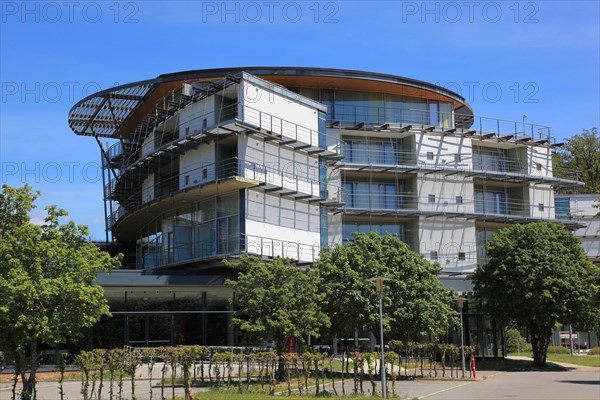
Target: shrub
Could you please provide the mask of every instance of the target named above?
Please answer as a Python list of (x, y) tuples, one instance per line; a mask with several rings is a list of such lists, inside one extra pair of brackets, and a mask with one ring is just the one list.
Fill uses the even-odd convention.
[[(527, 351), (531, 351), (531, 345), (527, 343), (520, 333), (518, 329), (512, 328), (507, 331), (506, 336), (506, 344), (508, 353), (513, 353), (519, 351), (523, 352)], [(529, 345), (527, 349), (525, 348)]]
[(590, 349), (587, 353), (589, 355), (600, 355), (600, 346)]
[(548, 354), (570, 354), (570, 350), (568, 347), (560, 346), (549, 346), (548, 349)]

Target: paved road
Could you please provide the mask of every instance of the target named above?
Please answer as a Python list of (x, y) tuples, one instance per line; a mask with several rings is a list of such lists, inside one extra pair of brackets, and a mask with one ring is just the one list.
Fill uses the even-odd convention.
[[(403, 381), (397, 383), (397, 393), (409, 399), (416, 397), (425, 400), (468, 400), (493, 399), (554, 400), (600, 400), (600, 369), (584, 369), (556, 372), (503, 372), (490, 375), (487, 379), (478, 381), (431, 381), (427, 380)], [(57, 383), (42, 382), (38, 384), (38, 399), (43, 400), (59, 400)], [(72, 400), (81, 399), (79, 382), (65, 382), (66, 398)], [(136, 393), (139, 399), (149, 400), (150, 396), (148, 381), (141, 380), (136, 385)], [(10, 400), (10, 385), (3, 382), (0, 386), (0, 400)], [(160, 399), (160, 389), (154, 388), (153, 393), (153, 399)], [(124, 393), (129, 393), (129, 382), (124, 383)], [(108, 398), (108, 391), (105, 386), (103, 398)], [(166, 389), (165, 393), (166, 397), (170, 397), (170, 389)], [(177, 389), (176, 394), (183, 395), (181, 389)], [(365, 389), (371, 386), (365, 381)]]
[(456, 386), (449, 390), (435, 394), (421, 395), (420, 399), (435, 400), (465, 400), (498, 399), (543, 400), (600, 400), (600, 370), (594, 371), (584, 371), (574, 370), (572, 371), (550, 372), (503, 372), (483, 381), (474, 382), (463, 386)]

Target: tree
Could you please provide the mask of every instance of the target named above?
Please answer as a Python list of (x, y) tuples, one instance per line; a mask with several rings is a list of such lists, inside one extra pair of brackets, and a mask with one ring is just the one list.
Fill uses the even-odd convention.
[(287, 349), (290, 336), (302, 341), (308, 335), (319, 336), (319, 328), (329, 326), (329, 319), (322, 309), (325, 298), (324, 294), (318, 292), (319, 275), (313, 270), (302, 271), (290, 264), (289, 260), (278, 258), (272, 261), (265, 261), (255, 256), (243, 255), (238, 263), (225, 262), (227, 265), (238, 270), (239, 274), (235, 280), (228, 280), (224, 283), (235, 292), (233, 302), (236, 312), (233, 321), (253, 339), (268, 340), (275, 340), (279, 363), (280, 378), (283, 378), (283, 354)]
[(28, 214), (34, 207), (34, 202), (40, 192), (33, 192), (30, 187), (16, 188), (4, 185), (0, 197), (0, 291), (2, 298), (0, 305), (0, 322), (5, 333), (0, 336), (0, 346), (6, 352), (11, 354), (22, 380), (22, 398), (29, 399), (34, 395), (37, 364), (37, 349), (39, 344), (55, 346), (81, 335), (83, 330), (90, 327), (103, 315), (109, 315), (109, 309), (102, 287), (92, 284), (98, 271), (110, 271), (120, 264), (120, 257), (111, 257), (89, 241), (87, 228), (73, 223), (60, 224), (59, 219), (67, 215), (66, 211), (53, 206), (46, 207), (47, 214), (44, 224), (38, 225), (32, 223)]
[(564, 146), (555, 153), (553, 161), (556, 176), (563, 176), (567, 178), (572, 178), (570, 175), (573, 171), (577, 173), (581, 181), (585, 182), (585, 187), (582, 189), (584, 193), (600, 193), (600, 138), (597, 127), (589, 130), (583, 130), (582, 135), (576, 135), (566, 140)]
[(333, 331), (350, 337), (355, 330), (368, 330), (376, 334), (379, 330), (379, 312), (375, 284), (368, 279), (378, 276), (383, 276), (391, 280), (385, 282), (383, 297), (384, 330), (402, 338), (407, 333), (414, 337), (431, 336), (438, 337), (446, 333), (450, 327), (459, 321), (451, 306), (456, 294), (443, 286), (438, 276), (440, 269), (439, 265), (427, 261), (420, 255), (410, 250), (408, 246), (397, 237), (390, 234), (382, 236), (375, 232), (355, 234), (355, 240), (336, 247), (322, 254), (317, 264), (322, 280), (322, 291), (326, 293), (329, 304), (327, 310), (332, 321)]
[(498, 231), (486, 245), (489, 262), (485, 265), (477, 268), (471, 276), (477, 297), (484, 301), (485, 310), (505, 326), (514, 321), (516, 326), (526, 330), (531, 337), (531, 341), (535, 366), (544, 366), (546, 362), (546, 355), (552, 332), (557, 323), (571, 323), (582, 329), (589, 327), (598, 319), (599, 307), (600, 274), (598, 269), (588, 260), (579, 240), (559, 224), (540, 222), (523, 225), (515, 225)]

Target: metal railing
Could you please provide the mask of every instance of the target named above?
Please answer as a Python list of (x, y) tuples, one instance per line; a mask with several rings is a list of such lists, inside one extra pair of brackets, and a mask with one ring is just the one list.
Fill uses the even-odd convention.
[[(340, 138), (336, 135), (329, 135), (257, 109), (247, 105), (237, 103), (217, 109), (213, 109), (199, 115), (195, 115), (190, 118), (179, 120), (177, 125), (172, 130), (168, 130), (166, 134), (170, 139), (164, 142), (164, 135), (155, 136), (171, 119), (179, 117), (179, 113), (170, 116), (153, 129), (152, 138), (138, 144), (138, 151), (132, 153), (133, 158), (129, 156), (121, 168), (125, 168), (146, 157), (158, 152), (167, 150), (175, 144), (187, 138), (199, 135), (207, 137), (217, 134), (230, 134), (231, 130), (223, 130), (223, 132), (217, 132), (221, 126), (236, 123), (245, 128), (260, 130), (281, 140), (299, 149), (307, 149), (301, 144), (307, 144), (310, 150), (319, 149), (337, 154), (341, 153)], [(123, 148), (119, 141), (109, 148), (108, 154), (111, 161), (118, 156), (123, 155)]]
[(308, 165), (304, 174), (296, 173), (296, 168), (282, 169), (277, 165), (269, 166), (259, 163), (233, 157), (222, 161), (203, 164), (184, 171), (174, 170), (172, 175), (157, 181), (153, 184), (144, 188), (140, 188), (128, 196), (119, 200), (120, 207), (109, 217), (109, 227), (113, 226), (117, 221), (128, 213), (132, 212), (150, 202), (169, 196), (180, 191), (235, 177), (244, 178), (256, 182), (267, 190), (276, 191), (283, 195), (288, 195), (302, 198), (318, 200), (337, 199), (341, 198), (341, 188), (329, 187), (329, 191), (324, 187), (325, 183), (315, 179), (311, 179), (308, 173)]
[[(274, 115), (243, 104), (241, 108), (239, 119), (242, 124), (261, 130), (264, 130), (274, 136), (279, 136), (288, 143), (293, 143), (306, 144), (313, 148), (325, 148), (326, 144), (325, 139), (326, 133), (306, 127)], [(336, 142), (340, 142), (338, 138), (335, 138)]]
[(529, 138), (533, 140), (547, 140), (552, 143), (551, 128), (543, 125), (527, 123), (523, 121), (514, 121), (488, 117), (431, 110), (423, 110), (406, 108), (380, 107), (334, 104), (333, 112), (329, 111), (327, 115), (328, 123), (338, 126), (382, 125), (386, 124), (395, 125), (406, 125), (410, 124), (422, 127), (434, 126), (445, 129), (460, 128), (473, 130), (475, 135), (492, 134), (494, 138), (513, 134), (515, 138)]
[(138, 247), (138, 269), (151, 269), (195, 261), (200, 261), (230, 256), (238, 256), (244, 253), (269, 258), (279, 257), (292, 259), (298, 262), (313, 262), (317, 260), (321, 250), (319, 244), (307, 244), (260, 236), (243, 234), (236, 231), (223, 237), (217, 237), (213, 239), (191, 240), (185, 243), (176, 243), (169, 245), (165, 242), (153, 243), (148, 243)]
[[(577, 171), (553, 168), (550, 163), (538, 164), (507, 157), (503, 158), (496, 158), (475, 152), (460, 154), (436, 154), (393, 149), (383, 149), (352, 147), (345, 145), (344, 149), (343, 168), (359, 168), (363, 170), (366, 165), (377, 170), (383, 167), (396, 167), (403, 169), (415, 167), (423, 171), (438, 169), (448, 171), (457, 171), (471, 173), (478, 173), (503, 176), (509, 174), (526, 177), (534, 177), (542, 179), (558, 179), (569, 180), (577, 182), (581, 179)], [(386, 171), (393, 171), (393, 168)]]
[(528, 217), (551, 220), (556, 218), (554, 213), (555, 207), (544, 204), (535, 204), (511, 198), (504, 200), (497, 201), (482, 199), (466, 199), (461, 196), (449, 197), (439, 197), (417, 196), (413, 194), (396, 194), (378, 193), (371, 191), (352, 191), (344, 190), (341, 195), (344, 200), (344, 210), (354, 213), (392, 213), (397, 212), (401, 214), (412, 213), (435, 214), (444, 215), (448, 214), (469, 216), (496, 217)]

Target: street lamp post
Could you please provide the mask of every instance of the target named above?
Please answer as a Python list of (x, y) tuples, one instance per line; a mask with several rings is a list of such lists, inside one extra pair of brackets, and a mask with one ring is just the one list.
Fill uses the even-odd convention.
[(464, 345), (464, 341), (463, 336), (464, 338), (463, 329), (463, 307), (465, 299), (461, 297), (459, 297), (456, 301), (456, 305), (458, 309), (460, 316), (460, 342), (461, 348), (460, 346), (461, 360), (462, 374), (462, 378), (465, 378), (465, 368)]
[(383, 327), (382, 306), (382, 298), (384, 282), (390, 279), (383, 277), (379, 276), (369, 279), (375, 282), (376, 286), (379, 303), (379, 309), (380, 331), (380, 340), (381, 362), (380, 367), (381, 379), (382, 399), (387, 399), (386, 386), (386, 373), (384, 353)]

